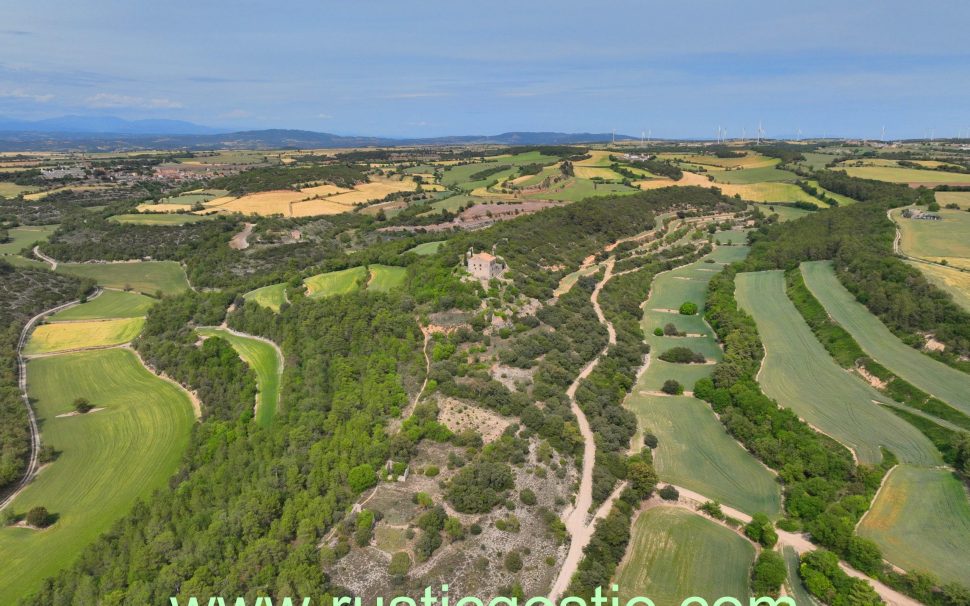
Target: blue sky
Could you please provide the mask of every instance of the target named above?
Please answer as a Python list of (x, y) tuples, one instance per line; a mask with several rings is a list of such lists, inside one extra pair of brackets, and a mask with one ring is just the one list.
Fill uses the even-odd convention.
[(719, 124), (732, 136), (753, 132), (760, 119), (769, 137), (795, 134), (878, 137), (883, 124), (889, 137), (953, 136), (970, 133), (970, 45), (966, 45), (970, 1), (681, 1), (648, 2), (589, 0), (463, 2), (430, 0), (333, 2), (292, 0), (288, 2), (202, 0), (130, 1), (36, 0), (5, 6), (0, 21), (0, 116), (33, 119), (70, 114), (179, 119), (228, 128), (299, 128), (345, 134), (416, 136), (496, 133), (514, 130), (652, 132), (653, 137), (711, 137)]

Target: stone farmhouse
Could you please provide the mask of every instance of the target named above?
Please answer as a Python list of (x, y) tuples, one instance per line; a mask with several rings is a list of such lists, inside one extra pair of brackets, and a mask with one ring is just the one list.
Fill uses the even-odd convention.
[(492, 254), (485, 252), (474, 253), (470, 248), (466, 255), (466, 261), (467, 269), (471, 275), (478, 279), (487, 280), (499, 277), (505, 271), (506, 267), (504, 262)]

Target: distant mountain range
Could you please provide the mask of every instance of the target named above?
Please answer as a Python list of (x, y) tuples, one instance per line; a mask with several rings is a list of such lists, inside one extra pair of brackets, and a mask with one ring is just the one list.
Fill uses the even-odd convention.
[[(176, 120), (140, 120), (130, 121), (114, 117), (66, 116), (36, 121), (26, 121), (0, 118), (0, 151), (104, 151), (154, 149), (250, 149), (378, 147), (425, 145), (466, 145), (470, 144), (537, 145), (572, 144), (609, 141), (614, 136), (610, 133), (509, 132), (492, 136), (476, 135), (405, 139), (401, 138), (345, 136), (311, 131), (275, 129), (232, 132)], [(634, 136), (618, 135), (615, 140), (635, 140)]]

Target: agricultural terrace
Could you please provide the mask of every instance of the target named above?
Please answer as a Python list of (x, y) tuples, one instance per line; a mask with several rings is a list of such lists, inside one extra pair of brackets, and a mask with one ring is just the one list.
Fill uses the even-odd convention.
[(407, 269), (403, 267), (380, 265), (369, 265), (370, 273), (370, 278), (367, 285), (368, 290), (373, 290), (383, 292), (403, 286), (407, 275)]
[(103, 290), (99, 295), (82, 304), (71, 307), (58, 312), (49, 317), (50, 321), (54, 322), (78, 320), (92, 320), (114, 318), (135, 318), (145, 316), (150, 308), (156, 301), (149, 297), (138, 293), (113, 290)]
[(276, 312), (280, 310), (281, 305), (286, 301), (286, 284), (280, 283), (259, 288), (244, 294), (243, 296), (245, 300), (252, 301), (257, 304), (270, 309)]
[(964, 484), (948, 469), (925, 469), (902, 465), (891, 471), (872, 506), (858, 527), (859, 535), (877, 542), (888, 561), (907, 570), (928, 572), (945, 582), (964, 582), (970, 578), (970, 558), (966, 558), (970, 537), (970, 503)]
[(144, 324), (144, 318), (120, 318), (122, 319), (83, 320), (42, 324), (33, 331), (24, 349), (24, 353), (28, 356), (70, 351), (85, 348), (107, 347), (130, 342), (139, 334)]
[(775, 205), (760, 203), (756, 205), (767, 217), (773, 214), (777, 214), (780, 222), (790, 221), (799, 219), (812, 212), (812, 211), (789, 206)]
[(138, 213), (136, 214), (124, 214), (111, 216), (109, 220), (121, 223), (144, 225), (159, 225), (163, 226), (182, 225), (212, 219), (213, 215), (182, 214), (170, 213), (166, 214), (156, 213)]
[(802, 264), (801, 271), (806, 285), (835, 321), (850, 333), (868, 355), (908, 382), (959, 409), (970, 415), (970, 375), (948, 366), (903, 343), (876, 317), (870, 313), (866, 307), (856, 301), (854, 296), (840, 283), (829, 262), (810, 262)]
[(400, 267), (375, 264), (368, 266), (360, 266), (342, 270), (320, 274), (306, 278), (304, 282), (307, 288), (307, 295), (313, 297), (323, 297), (348, 293), (363, 288), (378, 291), (385, 291), (402, 286), (406, 278), (406, 268)]
[(784, 170), (778, 169), (773, 166), (768, 167), (723, 171), (712, 171), (709, 173), (718, 183), (737, 184), (749, 184), (763, 182), (769, 182), (792, 181), (798, 178), (797, 174)]
[(928, 186), (932, 184), (950, 184), (963, 185), (970, 184), (970, 174), (962, 173), (954, 173), (936, 170), (926, 170), (893, 166), (864, 166), (858, 167), (849, 165), (843, 168), (849, 176), (867, 179), (871, 179), (897, 183), (922, 184)]
[(952, 266), (970, 270), (970, 212), (945, 209), (936, 212), (943, 220), (937, 221), (902, 218), (900, 209), (895, 209), (892, 214), (901, 234), (900, 245), (902, 252), (910, 256), (937, 262), (945, 261)]
[(940, 454), (929, 440), (914, 427), (877, 403), (887, 401), (883, 395), (867, 384), (847, 373), (837, 365), (814, 335), (785, 293), (784, 274), (781, 270), (738, 274), (736, 281), (736, 297), (741, 307), (754, 318), (765, 349), (765, 356), (758, 380), (766, 395), (774, 399), (783, 407), (788, 407), (813, 427), (837, 440), (853, 451), (861, 463), (876, 464), (882, 460), (881, 447), (887, 447), (903, 462), (927, 466), (941, 464)]
[[(639, 428), (636, 445), (641, 445), (642, 434), (651, 433), (658, 438), (658, 446), (653, 452), (655, 467), (661, 479), (701, 493), (750, 514), (761, 512), (775, 516), (781, 509), (780, 489), (771, 472), (727, 434), (708, 404), (689, 396), (669, 396), (659, 390), (664, 381), (673, 377), (689, 391), (698, 379), (711, 375), (712, 365), (670, 363), (657, 358), (658, 354), (680, 345), (702, 354), (712, 362), (721, 358), (721, 351), (710, 328), (700, 315), (686, 316), (661, 310), (678, 308), (684, 301), (693, 301), (702, 311), (707, 284), (720, 266), (699, 261), (658, 275), (654, 280), (649, 297), (644, 305), (643, 330), (651, 349), (651, 359), (648, 367), (624, 403), (637, 416)], [(728, 260), (740, 260), (748, 250), (742, 247), (721, 247), (710, 256)], [(654, 328), (662, 328), (669, 323), (687, 336), (656, 336)]]
[(699, 596), (710, 602), (724, 596), (732, 596), (743, 601), (749, 596), (749, 572), (755, 557), (755, 550), (752, 544), (731, 530), (701, 516), (682, 509), (666, 506), (656, 506), (642, 511), (634, 521), (627, 553), (616, 574), (622, 601), (637, 596), (649, 596), (655, 604), (679, 604), (688, 596)]
[(41, 225), (37, 226), (24, 226), (9, 228), (7, 229), (9, 240), (8, 242), (0, 243), (0, 255), (14, 255), (36, 243), (46, 241), (53, 232), (57, 229), (58, 225)]
[(107, 288), (132, 290), (152, 295), (160, 292), (164, 295), (177, 294), (190, 288), (184, 269), (176, 261), (137, 261), (135, 262), (100, 263), (58, 263), (57, 272), (93, 279), (98, 284)]
[(313, 297), (323, 297), (349, 293), (359, 289), (367, 283), (369, 276), (367, 269), (362, 266), (316, 275), (307, 278), (303, 281), (307, 288), (307, 295)]
[[(187, 393), (150, 373), (130, 350), (118, 348), (33, 359), (28, 364), (29, 389), (42, 431), (42, 441), (60, 453), (10, 505), (12, 511), (22, 514), (34, 506), (44, 506), (57, 518), (52, 527), (41, 531), (15, 526), (0, 528), (0, 553), (4, 553), (4, 564), (0, 569), (0, 595), (7, 604), (13, 596), (25, 596), (39, 589), (43, 579), (70, 565), (87, 546), (128, 512), (137, 499), (144, 498), (163, 486), (176, 469), (186, 446), (194, 415)], [(87, 398), (98, 410), (82, 415), (71, 415), (75, 398)]]
[(280, 382), (282, 370), (282, 362), (276, 348), (263, 340), (234, 333), (221, 328), (203, 327), (196, 330), (201, 337), (217, 337), (227, 340), (244, 362), (253, 369), (256, 374), (258, 391), (255, 409), (255, 419), (260, 425), (267, 426), (271, 424), (278, 408), (280, 392)]

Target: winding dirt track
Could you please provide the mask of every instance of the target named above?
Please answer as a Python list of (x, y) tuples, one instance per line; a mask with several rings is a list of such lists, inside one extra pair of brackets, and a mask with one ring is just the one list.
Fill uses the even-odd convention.
[(583, 368), (566, 392), (571, 402), (571, 409), (576, 418), (584, 443), (583, 461), (580, 486), (574, 506), (565, 518), (565, 526), (571, 537), (569, 548), (566, 557), (550, 592), (550, 599), (555, 601), (563, 594), (576, 570), (581, 559), (583, 550), (592, 537), (596, 520), (607, 515), (625, 484), (616, 489), (587, 523), (587, 517), (593, 501), (592, 492), (593, 472), (596, 448), (594, 435), (587, 419), (577, 402), (575, 396), (580, 383), (588, 377), (611, 346), (616, 344), (616, 335), (615, 328), (606, 318), (598, 302), (599, 293), (612, 276), (615, 258), (611, 256), (605, 264), (606, 271), (591, 295), (591, 301), (599, 321), (606, 326), (608, 333), (608, 344), (600, 353)]
[(35, 246), (33, 249), (33, 254), (37, 257), (50, 265), (52, 271), (57, 270), (58, 262), (54, 259), (46, 255), (40, 250), (39, 246)]
[[(40, 313), (31, 318), (24, 327), (18, 340), (17, 351), (18, 382), (24, 404), (27, 410), (31, 442), (31, 449), (27, 469), (23, 477), (13, 490), (0, 501), (0, 511), (10, 504), (30, 482), (36, 474), (39, 468), (40, 439), (37, 421), (34, 411), (31, 405), (27, 389), (27, 359), (23, 353), (23, 349), (32, 330), (38, 321), (47, 316), (70, 307), (80, 304), (80, 300), (74, 300), (67, 303), (51, 308)], [(104, 289), (98, 288), (89, 300), (94, 299), (102, 293)], [(56, 267), (56, 262), (52, 261), (54, 266)]]

